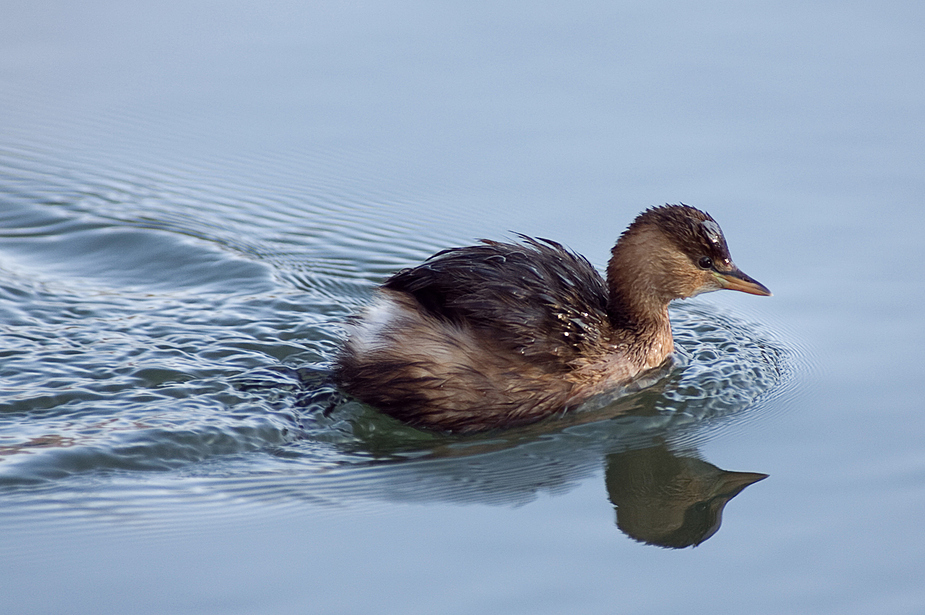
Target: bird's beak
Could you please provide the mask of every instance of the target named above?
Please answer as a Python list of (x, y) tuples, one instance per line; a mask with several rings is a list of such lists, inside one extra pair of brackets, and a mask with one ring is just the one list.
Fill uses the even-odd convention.
[(730, 499), (739, 493), (748, 486), (764, 479), (768, 477), (768, 474), (748, 472), (725, 472), (716, 490), (716, 493), (728, 496)]
[(723, 272), (715, 271), (714, 274), (721, 288), (739, 291), (751, 294), (763, 296), (771, 296), (771, 291), (766, 287), (734, 266), (730, 271)]

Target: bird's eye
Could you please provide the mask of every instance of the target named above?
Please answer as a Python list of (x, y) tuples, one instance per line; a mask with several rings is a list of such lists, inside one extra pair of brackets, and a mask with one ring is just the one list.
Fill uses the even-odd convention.
[(713, 268), (713, 262), (710, 257), (704, 256), (699, 259), (698, 263), (699, 267), (706, 270)]

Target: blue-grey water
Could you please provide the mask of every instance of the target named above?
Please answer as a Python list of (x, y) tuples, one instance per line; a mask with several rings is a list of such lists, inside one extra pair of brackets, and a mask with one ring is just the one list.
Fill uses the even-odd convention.
[[(0, 611), (12, 613), (920, 613), (925, 611), (925, 454), (922, 391), (925, 289), (925, 9), (915, 3), (386, 3), (39, 2), (6, 3), (0, 28)], [(384, 277), (445, 247), (521, 232), (560, 240), (602, 267), (617, 236), (639, 210), (665, 202), (684, 202), (708, 210), (722, 225), (737, 265), (775, 291), (772, 298), (718, 292), (673, 306), (676, 362), (638, 390), (538, 425), (464, 438), (416, 431), (340, 395), (327, 377), (345, 319), (363, 307)]]

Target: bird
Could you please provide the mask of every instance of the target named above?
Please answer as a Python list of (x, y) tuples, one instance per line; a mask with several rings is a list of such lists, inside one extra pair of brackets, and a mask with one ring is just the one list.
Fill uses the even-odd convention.
[(441, 250), (419, 265), (396, 272), (377, 289), (367, 308), (344, 323), (347, 336), (334, 361), (333, 375), (342, 392), (414, 427), (451, 433), (466, 434), (523, 425), (578, 408), (586, 400), (626, 385), (669, 362), (674, 348), (668, 312), (669, 302), (725, 288), (761, 296), (771, 296), (769, 289), (741, 271), (733, 262), (722, 229), (709, 214), (683, 203), (651, 207), (640, 213), (619, 237), (611, 252), (604, 279), (588, 260), (553, 240), (519, 235), (517, 241), (503, 242), (483, 239), (476, 245)]

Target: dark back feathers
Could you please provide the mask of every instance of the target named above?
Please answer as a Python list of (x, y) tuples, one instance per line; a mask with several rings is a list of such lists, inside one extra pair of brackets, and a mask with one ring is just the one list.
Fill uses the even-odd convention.
[(522, 243), (504, 243), (486, 240), (475, 246), (449, 249), (438, 253), (419, 266), (398, 272), (383, 285), (386, 289), (412, 294), (426, 312), (434, 317), (487, 333), (489, 339), (534, 361), (548, 360), (562, 366), (596, 344), (607, 325), (607, 288), (601, 276), (585, 258), (550, 240), (536, 239), (521, 235)]

